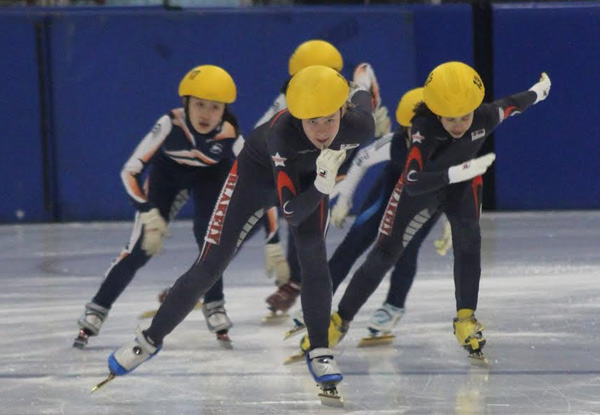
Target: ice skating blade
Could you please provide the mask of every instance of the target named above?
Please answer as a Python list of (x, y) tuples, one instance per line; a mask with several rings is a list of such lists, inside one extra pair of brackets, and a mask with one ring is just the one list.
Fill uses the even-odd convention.
[(386, 334), (388, 335), (373, 336), (365, 337), (360, 340), (357, 347), (369, 347), (387, 345), (392, 343), (396, 335)]
[(344, 399), (337, 393), (337, 389), (332, 392), (328, 391), (324, 391), (318, 395), (320, 399), (322, 405), (334, 407), (344, 407)]
[(102, 381), (95, 386), (91, 389), (91, 393), (95, 392), (96, 391), (114, 379), (117, 376), (113, 373), (110, 373), (107, 378)]
[(303, 352), (299, 352), (301, 353), (294, 354), (290, 356), (284, 361), (284, 365), (286, 365), (302, 361), (304, 361), (305, 357), (305, 353)]

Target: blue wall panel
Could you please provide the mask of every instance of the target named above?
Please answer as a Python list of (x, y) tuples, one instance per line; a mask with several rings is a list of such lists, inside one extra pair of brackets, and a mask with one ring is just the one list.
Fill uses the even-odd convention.
[(0, 166), (0, 222), (35, 221), (46, 219), (44, 207), (39, 101), (38, 80), (34, 19), (23, 15), (5, 14), (0, 17), (0, 51), (2, 51), (3, 63), (0, 67), (0, 108), (2, 131), (0, 138), (0, 152), (2, 159)]
[(600, 69), (600, 5), (570, 3), (534, 7), (530, 4), (494, 6), (494, 87), (496, 98), (527, 89), (537, 81), (541, 72), (546, 71), (552, 79), (552, 89), (548, 99), (519, 116), (510, 119), (497, 130), (495, 141), (497, 155), (496, 164), (496, 200), (498, 209), (567, 209), (600, 208), (600, 124), (597, 119), (600, 106), (600, 83), (596, 80)]
[[(287, 76), (287, 63), (290, 54), (300, 42), (313, 38), (325, 38), (338, 46), (345, 59), (344, 74), (350, 79), (353, 66), (367, 60), (374, 65), (382, 90), (383, 104), (389, 107), (392, 118), (399, 98), (405, 91), (421, 84), (429, 70), (443, 60), (456, 59), (471, 61), (471, 15), (469, 6), (449, 6), (447, 19), (442, 8), (426, 7), (371, 7), (267, 8), (206, 10), (194, 9), (178, 12), (137, 9), (99, 9), (47, 10), (36, 14), (36, 19), (47, 18), (50, 105), (52, 186), (56, 191), (58, 220), (107, 220), (132, 218), (133, 210), (118, 178), (121, 166), (158, 117), (181, 104), (176, 89), (183, 74), (194, 65), (212, 63), (225, 67), (234, 77), (239, 88), (238, 101), (232, 106), (246, 134), (275, 98)], [(12, 82), (2, 83), (3, 95), (13, 97), (3, 108), (7, 137), (16, 136), (14, 142), (4, 139), (0, 145), (9, 160), (2, 167), (4, 175), (16, 178), (3, 184), (2, 194), (9, 195), (0, 204), (0, 221), (12, 221), (15, 211), (23, 206), (26, 220), (52, 219), (43, 210), (41, 140), (35, 41), (31, 13), (4, 12), (1, 43), (16, 59), (16, 65), (1, 67), (0, 74)], [(18, 162), (20, 153), (26, 154), (30, 164)], [(358, 191), (356, 202), (358, 206), (365, 192)]]
[(414, 21), (415, 31), (414, 35), (415, 47), (415, 61), (417, 82), (422, 86), (428, 75), (437, 65), (449, 61), (461, 61), (473, 65), (474, 56), (473, 52), (473, 26), (472, 7), (466, 3), (459, 5), (429, 6), (419, 6), (414, 9)]
[(346, 61), (345, 73), (350, 76), (352, 67), (363, 60), (371, 61), (384, 88), (383, 101), (393, 109), (402, 92), (414, 85), (412, 27), (401, 9), (378, 9), (357, 13), (355, 9), (326, 8), (300, 11), (284, 9), (258, 11), (196, 11), (181, 13), (157, 12), (83, 13), (61, 14), (54, 17), (51, 26), (55, 129), (61, 219), (65, 220), (120, 219), (132, 216), (132, 211), (119, 179), (120, 168), (137, 143), (160, 115), (180, 104), (176, 92), (180, 78), (191, 67), (205, 62), (223, 66), (231, 73), (239, 87), (238, 99), (233, 108), (246, 132), (270, 105), (287, 76), (287, 58), (298, 44), (309, 38), (327, 38), (339, 47)]

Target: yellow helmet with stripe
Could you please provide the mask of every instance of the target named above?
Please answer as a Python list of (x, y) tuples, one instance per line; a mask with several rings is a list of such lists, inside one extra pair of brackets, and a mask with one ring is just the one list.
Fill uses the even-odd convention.
[(286, 100), (289, 112), (295, 117), (299, 119), (308, 119), (326, 116), (330, 115), (342, 107), (348, 98), (349, 94), (349, 86), (347, 80), (337, 71), (326, 66), (315, 65), (307, 67), (301, 70), (293, 76), (288, 85), (286, 93)]
[(485, 90), (482, 80), (478, 73), (468, 65), (461, 62), (452, 61), (454, 62), (447, 62), (436, 67), (429, 75), (425, 84), (423, 94), (426, 105), (435, 115), (446, 117), (457, 117), (465, 115), (475, 110), (483, 101)]
[(228, 104), (234, 102), (236, 98), (237, 89), (234, 81), (227, 71), (220, 67), (212, 65), (202, 65), (194, 68), (186, 74), (180, 83), (179, 88), (179, 96), (193, 96), (197, 98), (224, 103)]
[(326, 66), (334, 69), (339, 72), (343, 69), (343, 60), (341, 55), (337, 48), (327, 41), (321, 40), (311, 40), (305, 42), (298, 46), (290, 58), (289, 63), (289, 74), (292, 76), (301, 70), (309, 66), (318, 65)]

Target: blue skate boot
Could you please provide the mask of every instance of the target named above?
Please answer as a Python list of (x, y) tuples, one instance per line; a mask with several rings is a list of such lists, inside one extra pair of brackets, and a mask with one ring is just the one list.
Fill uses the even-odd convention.
[(93, 388), (92, 393), (112, 380), (117, 376), (122, 376), (128, 374), (143, 363), (155, 356), (161, 350), (162, 346), (155, 346), (143, 333), (139, 325), (136, 331), (136, 338), (131, 342), (114, 351), (108, 358), (108, 366), (110, 373), (108, 377)]
[(307, 365), (310, 372), (317, 384), (322, 391), (319, 395), (320, 400), (323, 405), (340, 407), (343, 406), (343, 399), (338, 393), (336, 386), (342, 381), (343, 377), (335, 361), (333, 351), (328, 348), (318, 348), (306, 353), (306, 359)]

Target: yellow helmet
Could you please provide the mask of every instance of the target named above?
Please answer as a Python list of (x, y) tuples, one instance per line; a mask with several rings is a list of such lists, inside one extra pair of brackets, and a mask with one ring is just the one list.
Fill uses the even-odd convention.
[(438, 116), (451, 117), (456, 117), (465, 115), (475, 110), (483, 101), (485, 90), (482, 80), (476, 71), (469, 66), (461, 62), (452, 61), (454, 62), (447, 62), (436, 67), (429, 75), (425, 84), (423, 94), (425, 103), (432, 112)]
[(211, 65), (202, 65), (194, 68), (186, 74), (180, 83), (179, 88), (179, 96), (193, 96), (197, 98), (229, 104), (234, 102), (236, 98), (236, 86), (232, 78), (227, 71), (217, 66)]
[(423, 88), (419, 87), (411, 90), (405, 93), (400, 100), (396, 112), (396, 119), (399, 124), (405, 127), (410, 127), (412, 118), (414, 115), (414, 111), (415, 107), (419, 102), (423, 101)]
[(292, 76), (306, 67), (314, 65), (323, 65), (334, 69), (340, 72), (343, 67), (343, 60), (341, 54), (331, 43), (321, 40), (311, 40), (305, 42), (298, 46), (290, 58), (289, 63), (289, 74)]
[(286, 100), (289, 112), (295, 117), (299, 119), (308, 119), (326, 116), (332, 114), (343, 106), (347, 99), (349, 94), (349, 85), (345, 78), (335, 70), (326, 66), (316, 65), (304, 68), (294, 75), (290, 81), (286, 93)]

